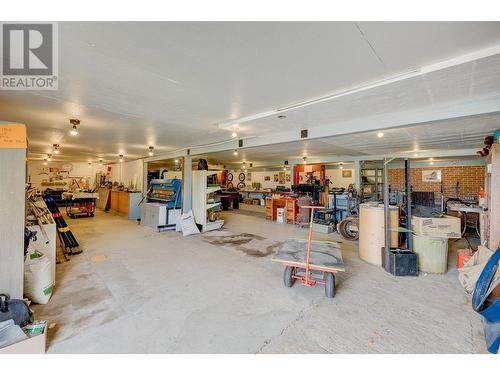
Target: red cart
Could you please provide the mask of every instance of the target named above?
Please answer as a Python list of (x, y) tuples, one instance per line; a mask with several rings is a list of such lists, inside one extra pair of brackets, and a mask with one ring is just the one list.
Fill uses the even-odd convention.
[(312, 241), (312, 226), (314, 215), (314, 210), (324, 208), (319, 206), (303, 206), (300, 208), (307, 208), (311, 209), (309, 232), (307, 241), (303, 240), (287, 240), (271, 260), (285, 264), (284, 277), (284, 283), (286, 287), (291, 287), (297, 279), (305, 286), (313, 286), (319, 284), (325, 285), (325, 293), (327, 297), (333, 298), (335, 294), (335, 273), (340, 272), (345, 272), (345, 266), (343, 262), (339, 243), (327, 241)]

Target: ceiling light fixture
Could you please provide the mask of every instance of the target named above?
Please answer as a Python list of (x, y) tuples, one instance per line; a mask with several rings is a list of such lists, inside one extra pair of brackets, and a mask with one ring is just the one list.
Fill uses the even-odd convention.
[(102, 166), (103, 164), (103, 160), (101, 159), (99, 159), (99, 165)]
[(80, 123), (80, 120), (76, 119), (70, 119), (70, 124), (72, 124), (73, 125), (71, 131), (70, 129), (70, 133), (73, 137), (74, 136), (78, 135), (77, 125), (81, 124)]
[(177, 164), (179, 163), (179, 159), (175, 159), (174, 161), (176, 165)]
[(90, 169), (92, 166), (92, 162), (88, 162), (88, 168)]
[(237, 132), (233, 131), (231, 135), (232, 135), (233, 138), (236, 138), (238, 136)]
[(47, 158), (44, 158), (43, 165), (47, 165), (48, 163), (47, 162)]
[(306, 164), (307, 164), (307, 158), (305, 155), (303, 158), (303, 163)]
[(238, 155), (238, 151), (236, 150), (234, 150), (233, 155), (237, 156)]
[(432, 161), (429, 162), (430, 165), (434, 165), (434, 162)]
[(60, 153), (59, 146), (60, 148), (59, 144), (53, 144), (53, 152), (54, 154), (58, 154)]
[(413, 155), (414, 157), (418, 157), (420, 155), (418, 153), (414, 153)]
[(47, 154), (47, 161), (51, 161), (52, 159), (52, 154)]
[(124, 161), (124, 155), (120, 154), (119, 157), (119, 161), (122, 162)]
[(384, 133), (382, 132), (378, 132), (377, 135), (378, 138), (382, 138), (384, 135)]
[(153, 149), (154, 151), (154, 147), (153, 146), (149, 146), (149, 156), (153, 156), (154, 154)]

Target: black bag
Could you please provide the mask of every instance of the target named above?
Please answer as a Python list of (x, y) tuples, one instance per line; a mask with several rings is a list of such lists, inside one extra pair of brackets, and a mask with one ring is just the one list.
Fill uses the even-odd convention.
[(25, 301), (17, 299), (10, 299), (9, 295), (5, 294), (0, 294), (0, 322), (7, 321), (5, 320), (13, 319), (15, 324), (22, 327), (31, 322), (32, 320), (32, 315), (30, 310), (28, 306)]

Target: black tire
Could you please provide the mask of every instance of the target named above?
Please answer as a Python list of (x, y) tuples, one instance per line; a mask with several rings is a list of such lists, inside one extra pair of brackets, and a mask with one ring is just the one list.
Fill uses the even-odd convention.
[(293, 277), (294, 271), (294, 267), (288, 266), (286, 266), (284, 272), (284, 285), (287, 287), (292, 287), (295, 281), (295, 280)]
[(325, 293), (326, 297), (331, 298), (335, 297), (335, 277), (333, 273), (331, 272), (325, 272)]

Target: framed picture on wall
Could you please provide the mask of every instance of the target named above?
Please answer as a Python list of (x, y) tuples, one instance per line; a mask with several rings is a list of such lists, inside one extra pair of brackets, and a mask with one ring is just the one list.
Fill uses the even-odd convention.
[(271, 179), (271, 177), (269, 176), (265, 176), (264, 179), (264, 181), (270, 181)]
[(342, 177), (345, 178), (352, 178), (352, 170), (342, 170)]
[(287, 173), (285, 178), (286, 182), (290, 182), (291, 181), (290, 174)]
[(279, 176), (278, 180), (279, 184), (285, 184), (285, 177), (286, 173), (284, 172), (279, 172)]
[(425, 182), (441, 182), (441, 170), (422, 170), (422, 181)]
[(274, 182), (278, 182), (279, 180), (278, 174), (274, 174)]

